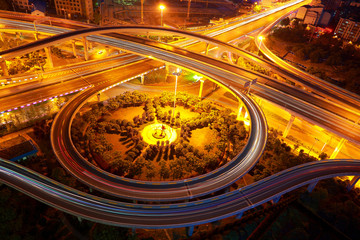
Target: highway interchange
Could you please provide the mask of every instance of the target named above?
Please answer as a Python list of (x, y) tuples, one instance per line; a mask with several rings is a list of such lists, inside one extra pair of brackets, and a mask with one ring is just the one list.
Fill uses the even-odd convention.
[[(57, 183), (40, 175), (15, 164), (2, 160), (1, 180), (12, 186), (46, 203), (70, 213), (104, 223), (129, 227), (162, 228), (188, 226), (209, 222), (235, 215), (259, 205), (295, 188), (329, 177), (344, 175), (359, 175), (360, 163), (355, 160), (330, 160), (307, 164), (290, 169), (238, 190), (212, 198), (180, 204), (145, 205), (116, 202), (85, 194)], [(183, 185), (183, 187), (176, 188), (172, 187), (174, 195), (167, 200), (190, 198), (218, 190), (222, 186), (227, 186), (237, 179), (234, 174), (242, 176), (254, 165), (263, 150), (266, 139), (267, 126), (262, 113), (257, 104), (237, 89), (242, 89), (245, 82), (256, 77), (262, 78), (260, 82), (265, 82), (272, 79), (224, 62), (169, 45), (127, 35), (121, 34), (116, 34), (116, 44), (120, 48), (146, 56), (150, 55), (155, 58), (198, 72), (226, 87), (238, 96), (246, 105), (251, 117), (251, 137), (245, 150), (230, 164), (223, 167), (218, 173), (214, 172), (205, 177), (194, 179), (193, 183), (175, 182), (176, 186)], [(255, 94), (281, 105), (286, 101), (286, 109), (327, 128), (355, 142), (360, 142), (352, 120), (355, 116), (350, 114), (356, 108), (349, 100), (345, 108), (337, 106), (348, 114), (343, 118), (341, 114), (336, 114), (330, 110), (335, 106), (325, 99), (314, 97), (310, 93), (293, 88), (292, 93), (297, 92), (297, 98), (291, 96), (287, 93), (280, 93), (279, 89), (275, 90), (270, 86), (261, 84), (254, 86)], [(67, 104), (67, 110), (61, 111), (56, 119), (52, 129), (52, 137), (55, 153), (69, 159), (77, 159), (74, 152), (69, 155), (63, 151), (73, 151), (70, 136), (71, 115), (75, 113), (84, 101), (102, 89), (118, 83), (120, 79), (113, 79), (108, 81), (96, 84), (80, 93)], [(91, 30), (80, 30), (45, 39), (18, 49), (0, 53), (4, 57), (22, 54), (27, 51), (43, 48), (47, 44), (53, 44), (57, 41), (61, 42), (68, 37), (80, 36), (86, 32), (98, 33), (103, 32), (125, 31), (148, 28), (154, 30), (180, 33), (180, 31), (146, 27), (131, 26), (127, 27), (113, 27)], [(123, 191), (124, 197), (136, 199), (162, 200), (164, 199), (151, 199), (147, 193), (139, 191), (139, 196), (127, 195)], [(199, 39), (222, 45), (228, 49), (232, 47), (202, 36), (195, 36)], [(252, 154), (247, 166), (242, 165), (245, 154)], [(137, 188), (144, 183), (133, 182), (127, 186)], [(65, 168), (71, 172), (71, 167), (59, 159)], [(197, 187), (203, 179), (205, 184), (202, 190)], [(191, 197), (185, 189), (193, 187)], [(279, 83), (281, 89), (291, 89), (287, 86)], [(196, 34), (183, 33), (193, 38)], [(122, 76), (124, 81), (131, 76)], [(240, 55), (238, 49), (231, 49)], [(230, 167), (232, 172), (225, 173)], [(159, 189), (170, 183), (164, 183)], [(90, 180), (84, 182), (95, 180), (93, 175)], [(106, 192), (116, 195), (111, 190)], [(84, 167), (81, 162), (72, 162), (79, 164)], [(304, 99), (298, 96), (302, 94)], [(161, 190), (158, 195), (162, 196)], [(77, 175), (75, 171), (71, 174)], [(325, 108), (330, 105), (329, 109)]]

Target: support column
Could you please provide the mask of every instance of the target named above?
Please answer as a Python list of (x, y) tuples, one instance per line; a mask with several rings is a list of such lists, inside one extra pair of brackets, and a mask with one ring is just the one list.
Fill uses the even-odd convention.
[(87, 42), (88, 46), (88, 50), (92, 49), (93, 45), (92, 42), (88, 41)]
[(3, 72), (3, 75), (6, 77), (10, 76), (9, 75), (8, 69), (6, 63), (6, 62), (0, 55), (0, 65)]
[(5, 42), (4, 41), (5, 37), (4, 38), (4, 33), (2, 32), (0, 32), (0, 37), (1, 41)]
[(165, 68), (166, 72), (165, 75), (165, 79), (166, 81), (169, 74), (169, 64), (165, 63)]
[(82, 37), (83, 46), (84, 50), (84, 54), (85, 60), (86, 61), (89, 59), (88, 54), (88, 49), (86, 37)]
[(277, 196), (270, 201), (274, 204), (278, 203), (281, 197), (281, 195), (279, 196)]
[(243, 107), (243, 103), (241, 102), (239, 107), (237, 116), (237, 120), (240, 120), (242, 112)]
[(82, 218), (78, 216), (77, 218), (80, 223), (82, 222)]
[(312, 183), (308, 186), (307, 190), (310, 194), (312, 192), (318, 182), (319, 181), (316, 181)]
[(360, 176), (354, 176), (347, 186), (347, 190), (350, 191), (353, 187), (354, 189), (354, 187), (360, 178)]
[(236, 214), (236, 219), (241, 219), (243, 215), (244, 212), (242, 210), (240, 213)]
[(345, 143), (346, 141), (346, 139), (342, 138), (338, 144), (334, 151), (331, 155), (329, 159), (335, 159), (337, 155), (338, 154)]
[(50, 68), (53, 68), (53, 62), (51, 54), (51, 50), (50, 47), (45, 47), (45, 49), (44, 47), (45, 51), (49, 65)]
[(187, 233), (189, 237), (193, 235), (194, 227), (195, 226), (189, 226), (188, 228), (188, 232)]
[(210, 44), (208, 43), (206, 44), (205, 55), (208, 55), (209, 50), (210, 46)]
[(35, 40), (37, 41), (38, 39), (38, 34), (39, 36), (38, 32), (35, 32), (34, 35)]
[(73, 39), (72, 44), (72, 49), (74, 57), (77, 57), (76, 48), (75, 42)]
[(204, 80), (200, 79), (200, 88), (198, 97), (201, 99), (202, 98), (202, 94), (203, 88)]
[(144, 75), (141, 75), (140, 82), (141, 80), (141, 84), (144, 84)]
[(295, 119), (295, 116), (293, 115), (292, 114), (286, 128), (283, 133), (283, 137), (286, 138), (288, 134)]
[(233, 54), (229, 51), (228, 53), (227, 51), (228, 58), (228, 62), (232, 64), (233, 64), (232, 55)]

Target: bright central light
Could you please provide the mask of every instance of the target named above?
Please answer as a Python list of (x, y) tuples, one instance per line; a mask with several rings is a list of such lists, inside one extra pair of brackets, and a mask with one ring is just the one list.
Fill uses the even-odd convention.
[(165, 6), (161, 4), (160, 7), (159, 5), (160, 10), (164, 10), (165, 8)]
[(258, 36), (258, 38), (261, 42), (264, 38), (263, 36)]

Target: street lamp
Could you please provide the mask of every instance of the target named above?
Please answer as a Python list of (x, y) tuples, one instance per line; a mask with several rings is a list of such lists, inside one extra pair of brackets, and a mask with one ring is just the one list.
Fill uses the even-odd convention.
[(314, 142), (308, 154), (310, 155), (311, 152), (317, 140), (318, 142), (319, 140), (320, 139), (314, 138)]
[(163, 26), (163, 11), (165, 8), (166, 7), (162, 4), (158, 7), (160, 8), (161, 16), (161, 26)]
[(191, 0), (188, 0), (187, 13), (187, 18), (185, 19), (190, 19), (190, 10)]
[(64, 18), (66, 19), (66, 11), (63, 7), (61, 10), (62, 10), (64, 14)]
[(143, 5), (145, 0), (141, 0), (141, 20), (140, 24), (144, 24), (143, 17)]
[(178, 80), (178, 76), (182, 75), (181, 74), (181, 69), (177, 68), (175, 72), (171, 73), (174, 75), (175, 75), (175, 89), (174, 98), (173, 113), (173, 117), (175, 117), (175, 114), (176, 100), (177, 84)]

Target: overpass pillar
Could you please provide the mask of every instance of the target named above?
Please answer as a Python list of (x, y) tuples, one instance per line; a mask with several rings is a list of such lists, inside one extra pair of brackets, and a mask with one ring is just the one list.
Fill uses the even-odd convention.
[(5, 42), (3, 41), (5, 41), (4, 34), (3, 32), (0, 32), (0, 37), (1, 41)]
[(50, 68), (53, 68), (53, 63), (51, 54), (51, 50), (50, 47), (45, 47), (45, 49), (44, 47), (45, 51), (48, 62)]
[(39, 35), (38, 32), (35, 32), (34, 35), (35, 40), (37, 41), (39, 39), (38, 36)]
[(206, 44), (205, 55), (209, 55), (208, 54), (210, 48), (210, 44), (208, 43)]
[(189, 237), (193, 235), (194, 230), (194, 226), (192, 225), (193, 226), (190, 226), (189, 225), (187, 234)]
[(283, 138), (286, 138), (288, 134), (295, 119), (295, 116), (293, 115), (292, 114), (286, 128), (283, 133)]
[(345, 143), (346, 141), (346, 139), (342, 138), (335, 149), (331, 155), (329, 159), (332, 159), (336, 158), (337, 154), (338, 154)]
[(166, 69), (165, 74), (165, 79), (166, 81), (169, 74), (169, 64), (165, 63), (165, 71)]
[(244, 212), (242, 210), (240, 213), (236, 214), (236, 219), (241, 219), (243, 215)]
[(347, 186), (347, 190), (350, 191), (356, 184), (360, 178), (360, 176), (354, 176), (350, 182)]
[(233, 64), (233, 59), (232, 54), (229, 50), (227, 53), (228, 57), (228, 62), (232, 64)]
[(240, 103), (237, 116), (237, 120), (239, 120), (241, 118), (243, 106), (243, 103)]
[(8, 76), (9, 76), (8, 68), (7, 67), (6, 62), (0, 55), (0, 65), (3, 72), (3, 75), (7, 77)]
[(84, 54), (85, 60), (86, 61), (89, 59), (88, 54), (88, 49), (86, 37), (82, 37), (83, 46), (84, 50)]
[(77, 57), (76, 49), (75, 40), (73, 40), (72, 43), (72, 49), (74, 57)]
[(272, 199), (271, 202), (274, 204), (278, 203), (281, 197), (281, 195), (279, 196), (277, 196)]
[(309, 184), (308, 188), (307, 189), (308, 192), (311, 193), (315, 187), (318, 182), (319, 181), (315, 181), (315, 182)]
[(144, 75), (141, 75), (140, 81), (142, 85), (143, 83), (144, 85)]
[(202, 98), (202, 94), (204, 82), (204, 80), (200, 79), (200, 88), (198, 97), (201, 99)]

